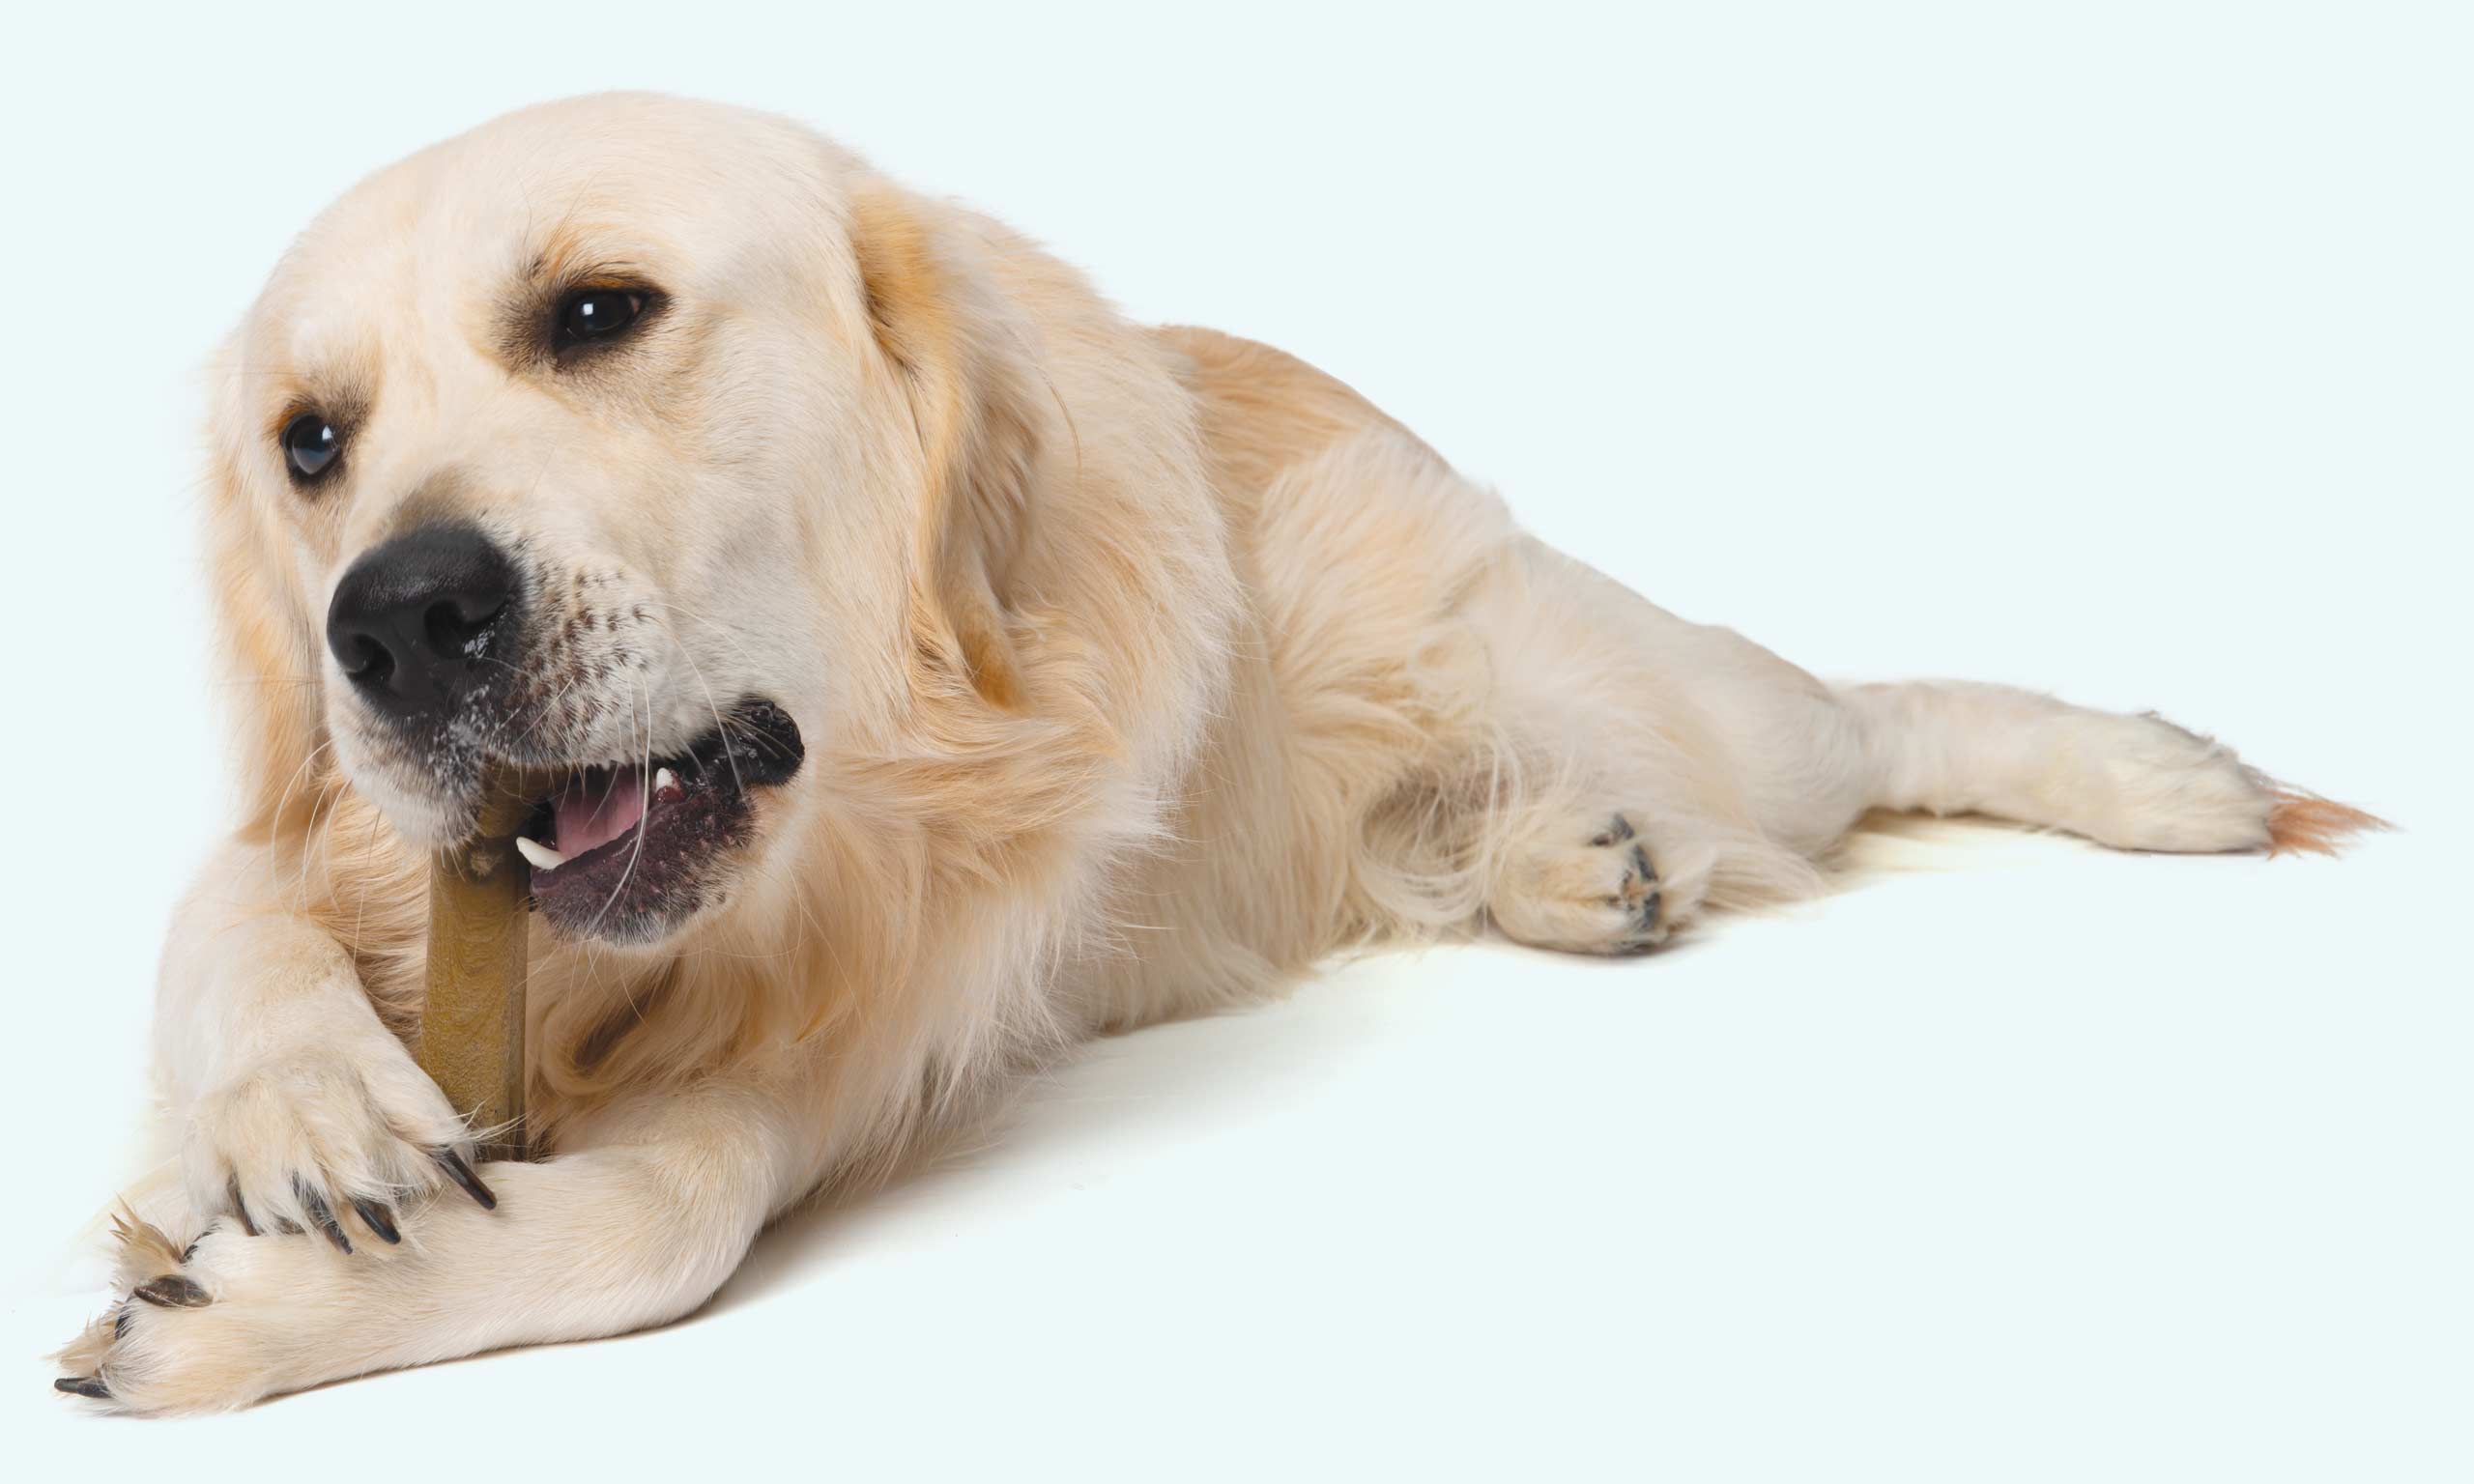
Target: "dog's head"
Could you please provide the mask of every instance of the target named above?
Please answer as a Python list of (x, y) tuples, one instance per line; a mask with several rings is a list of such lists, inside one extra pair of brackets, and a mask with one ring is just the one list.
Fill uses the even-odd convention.
[(813, 135), (776, 119), (667, 99), (620, 96), (522, 112), (403, 161), (360, 186), (320, 218), (281, 264), (217, 364), (214, 492), (217, 594), (258, 723), (247, 732), (254, 826), (273, 834), (307, 830), (308, 783), (331, 759), (415, 846), (439, 848), (473, 831), (485, 776), (526, 779), (534, 900), (561, 936), (660, 944), (725, 904), (799, 816), (820, 730), (848, 747), (892, 751), (923, 703), (1004, 708), (1013, 701), (1003, 581), (1038, 441), (1018, 343), (965, 219), (898, 192)]

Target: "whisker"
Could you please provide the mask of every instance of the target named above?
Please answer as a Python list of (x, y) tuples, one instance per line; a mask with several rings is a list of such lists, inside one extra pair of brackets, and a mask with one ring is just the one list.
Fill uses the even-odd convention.
[[(708, 711), (714, 719), (716, 729), (728, 741), (730, 723), (721, 711), (700, 665), (673, 626), (665, 619), (659, 626), (664, 635), (686, 661), (705, 697)], [(734, 785), (744, 792), (745, 783), (736, 766), (734, 751), (725, 745), (724, 756), (732, 769)], [(674, 610), (669, 603), (656, 599), (650, 605), (668, 614)]]

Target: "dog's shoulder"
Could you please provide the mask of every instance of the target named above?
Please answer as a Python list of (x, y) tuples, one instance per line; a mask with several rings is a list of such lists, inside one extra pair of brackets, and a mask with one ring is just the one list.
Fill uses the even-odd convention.
[(1301, 464), (1343, 439), (1375, 427), (1397, 428), (1395, 422), (1347, 384), (1288, 353), (1225, 332), (1191, 326), (1163, 326), (1151, 332), (1167, 352), (1194, 401), (1203, 441), (1227, 489), (1259, 491), (1285, 470)]

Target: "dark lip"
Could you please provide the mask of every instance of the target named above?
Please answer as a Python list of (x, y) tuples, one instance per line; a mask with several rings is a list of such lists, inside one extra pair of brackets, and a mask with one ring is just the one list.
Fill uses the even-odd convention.
[[(731, 856), (752, 834), (755, 790), (788, 783), (804, 763), (804, 744), (795, 723), (772, 701), (755, 699), (732, 708), (722, 724), (676, 756), (653, 758), (647, 772), (666, 766), (678, 776), (679, 792), (650, 805), (642, 820), (623, 834), (569, 860), (551, 872), (532, 871), (532, 906), (563, 935), (624, 942), (647, 942), (668, 934), (705, 904)], [(546, 796), (524, 833), (550, 843), (556, 813)]]

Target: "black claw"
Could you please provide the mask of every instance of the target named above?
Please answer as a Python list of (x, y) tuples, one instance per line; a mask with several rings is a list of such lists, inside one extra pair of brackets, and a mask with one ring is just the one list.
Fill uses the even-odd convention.
[(1643, 932), (1654, 931), (1657, 927), (1660, 915), (1662, 899), (1660, 892), (1653, 891), (1647, 898), (1642, 906), (1640, 920)]
[(245, 1235), (252, 1237), (258, 1236), (259, 1232), (253, 1221), (243, 1198), (236, 1174), (227, 1184), (227, 1197)]
[(1633, 866), (1636, 872), (1641, 879), (1654, 883), (1658, 878), (1652, 863), (1643, 846), (1635, 845), (1632, 852)]
[(131, 1315), (125, 1305), (116, 1312), (113, 1328), (115, 1340), (125, 1338), (131, 1324)]
[(198, 1237), (193, 1239), (185, 1248), (181, 1255), (180, 1262), (184, 1265), (190, 1261), (202, 1241), (205, 1233), (201, 1233)]
[(155, 1278), (133, 1290), (132, 1297), (160, 1307), (192, 1308), (206, 1306), (211, 1300), (211, 1296), (199, 1285), (186, 1276), (171, 1274)]
[(339, 1251), (349, 1255), (353, 1250), (350, 1241), (323, 1196), (296, 1179), (295, 1185), (296, 1192), (313, 1222)]
[(1634, 838), (1635, 832), (1625, 815), (1618, 814), (1613, 816), (1606, 830), (1592, 840), (1591, 844), (1601, 847), (1609, 846)]
[(389, 1244), (400, 1243), (400, 1235), (392, 1220), (389, 1209), (383, 1203), (360, 1198), (353, 1198), (352, 1206), (371, 1232)]
[(98, 1400), (109, 1400), (110, 1392), (99, 1377), (59, 1377), (53, 1383), (55, 1390)]
[(462, 1157), (451, 1148), (443, 1148), (433, 1152), (435, 1157), (452, 1180), (485, 1210), (495, 1210), (497, 1199), (494, 1194), (477, 1177)]

